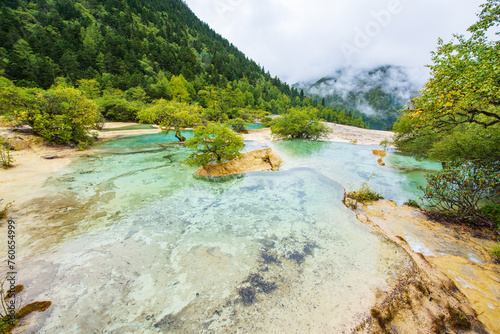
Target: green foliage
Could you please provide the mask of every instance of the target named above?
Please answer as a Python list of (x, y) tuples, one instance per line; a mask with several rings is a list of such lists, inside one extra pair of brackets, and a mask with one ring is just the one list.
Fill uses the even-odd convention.
[(316, 108), (292, 109), (286, 114), (279, 118), (277, 118), (271, 128), (272, 133), (274, 137), (282, 139), (308, 139), (317, 140), (328, 136), (331, 132), (330, 128), (319, 120), (317, 114), (318, 112)]
[[(107, 90), (104, 95), (96, 100), (100, 110), (104, 118), (109, 121), (124, 122), (133, 122), (137, 121), (138, 112), (146, 106), (141, 100), (135, 100), (129, 101), (126, 94), (125, 94), (119, 90)], [(129, 92), (129, 96), (133, 94)]]
[(14, 162), (13, 158), (11, 156), (11, 149), (12, 149), (7, 140), (0, 136), (0, 164), (1, 164), (3, 168), (9, 168), (11, 167), (13, 162)]
[(31, 126), (34, 132), (44, 138), (45, 140), (59, 144), (76, 144), (81, 148), (88, 146), (94, 141), (95, 137), (90, 131), (98, 120), (100, 116), (96, 103), (91, 100), (86, 98), (83, 92), (75, 88), (58, 86), (46, 91), (39, 92), (35, 95), (30, 96), (19, 104), (24, 106), (14, 110), (14, 112), (18, 120), (26, 123)]
[(196, 129), (193, 134), (193, 138), (187, 140), (186, 146), (194, 151), (184, 162), (189, 165), (206, 165), (212, 163), (219, 163), (234, 159), (235, 158), (240, 156), (240, 152), (244, 147), (244, 143), (242, 139), (226, 126), (219, 124), (212, 123), (207, 126), (201, 126)]
[(500, 204), (491, 203), (486, 205), (485, 205), (480, 208), (480, 211), (482, 215), (483, 216), (492, 222), (496, 224), (498, 230), (499, 229), (500, 231)]
[(489, 250), (490, 253), (493, 257), (500, 258), (500, 244), (497, 245), (493, 247)]
[(240, 133), (246, 133), (248, 132), (245, 127), (251, 123), (247, 122), (241, 118), (238, 117), (230, 120), (225, 123), (225, 125), (232, 129), (234, 131)]
[[(137, 112), (146, 107), (143, 105), (159, 99), (187, 103), (198, 103), (204, 108), (205, 118), (210, 121), (221, 122), (238, 118), (251, 122), (250, 118), (267, 113), (283, 114), (293, 107), (305, 107), (314, 105), (313, 101), (265, 71), (197, 18), (181, 0), (124, 0), (110, 1), (74, 0), (39, 2), (19, 0), (16, 5), (8, 4), (0, 7), (1, 23), (0, 28), (0, 73), (4, 72), (5, 78), (0, 81), (0, 90), (7, 85), (4, 96), (12, 95), (14, 102), (0, 103), (0, 114), (5, 110), (13, 111), (17, 94), (27, 92), (15, 89), (12, 80), (20, 87), (35, 87), (49, 89), (60, 78), (64, 78), (67, 87), (75, 85), (89, 98), (97, 103), (105, 119), (113, 121), (136, 121)], [(363, 122), (329, 108), (321, 108), (320, 117), (325, 119), (334, 118), (341, 124), (364, 126)]]
[(446, 161), (459, 158), (470, 160), (499, 160), (500, 130), (500, 84), (500, 59), (498, 55), (500, 44), (498, 40), (489, 41), (487, 37), (488, 29), (499, 24), (500, 3), (496, 0), (488, 0), (484, 5), (477, 23), (468, 29), (473, 35), (468, 39), (462, 36), (455, 36), (455, 40), (445, 44), (441, 39), (437, 50), (433, 55), (433, 63), (430, 67), (431, 71), (431, 78), (426, 84), (421, 95), (413, 100), (413, 104), (407, 108), (404, 116), (394, 128), (397, 133), (395, 142), (400, 150)]
[(192, 127), (200, 121), (201, 107), (180, 102), (168, 101), (162, 99), (157, 101), (156, 101), (148, 108), (140, 111), (138, 115), (139, 121), (151, 124), (158, 124), (162, 130), (162, 132), (168, 134), (173, 128), (176, 138), (180, 141), (184, 141), (187, 139), (181, 134), (181, 130)]
[(267, 116), (265, 117), (264, 117), (260, 120), (261, 124), (265, 127), (271, 127), (273, 124), (273, 118)]
[[(0, 219), (3, 219), (7, 217), (7, 213), (9, 209), (13, 206), (14, 201), (13, 201), (6, 203), (3, 208), (3, 209), (0, 210)], [(4, 200), (2, 199), (0, 199), (0, 202)]]
[(407, 201), (403, 204), (405, 205), (416, 208), (420, 208), (420, 205), (415, 200), (411, 200), (411, 199)]
[(367, 180), (360, 185), (359, 189), (352, 191), (351, 191), (347, 193), (347, 197), (355, 200), (362, 203), (379, 200), (384, 198), (380, 195), (380, 194), (374, 191), (369, 187), (368, 182)]
[(497, 201), (500, 194), (500, 174), (497, 163), (490, 164), (467, 162), (454, 162), (452, 163), (447, 163), (443, 170), (426, 176), (427, 180), (427, 185), (420, 188), (424, 191), (423, 199), (429, 202), (431, 207), (440, 212), (468, 219), (476, 224), (494, 226), (493, 222), (485, 216), (479, 206), (480, 201), (488, 200), (493, 202)]

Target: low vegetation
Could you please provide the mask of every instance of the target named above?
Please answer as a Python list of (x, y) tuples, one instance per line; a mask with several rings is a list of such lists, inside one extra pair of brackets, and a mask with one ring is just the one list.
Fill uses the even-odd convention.
[(7, 140), (0, 136), (0, 164), (1, 164), (3, 168), (10, 168), (12, 165), (14, 161), (11, 155), (11, 152), (12, 148), (9, 144), (8, 140)]
[(347, 197), (355, 200), (358, 202), (364, 203), (372, 201), (376, 201), (384, 198), (378, 193), (374, 191), (369, 187), (368, 182), (369, 181), (364, 181), (357, 190), (354, 190), (347, 193)]
[(12, 207), (14, 202), (9, 202), (3, 205), (3, 209), (1, 203), (3, 200), (4, 199), (0, 199), (0, 219), (3, 219), (7, 217), (8, 210)]
[(497, 258), (500, 259), (500, 244), (497, 244), (497, 245), (493, 247), (490, 249), (490, 253), (492, 256)]
[[(34, 312), (44, 312), (53, 304), (49, 301), (41, 301), (33, 302), (27, 305), (21, 306), (22, 300), (23, 299), (16, 296), (24, 290), (24, 285), (10, 285), (9, 276), (0, 283), (0, 332), (4, 334), (8, 334), (12, 332), (22, 319)], [(5, 288), (6, 282), (8, 289)]]

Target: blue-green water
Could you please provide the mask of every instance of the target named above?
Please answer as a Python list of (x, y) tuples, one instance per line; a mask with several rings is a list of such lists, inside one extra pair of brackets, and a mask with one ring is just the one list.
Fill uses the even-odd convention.
[(251, 124), (245, 127), (248, 130), (261, 129), (265, 127), (262, 124), (258, 123), (254, 123), (252, 124)]
[[(355, 215), (341, 204), (345, 185), (357, 186), (371, 176), (370, 185), (387, 197), (400, 202), (414, 196), (426, 168), (436, 168), (435, 164), (417, 162), (393, 152), (386, 157), (387, 167), (378, 166), (369, 146), (333, 143), (298, 141), (269, 143), (286, 161), (280, 172), (253, 172), (216, 182), (194, 178), (194, 168), (179, 163), (189, 154), (183, 146), (161, 135), (122, 138), (101, 143), (92, 153), (74, 160), (70, 166), (52, 176), (44, 186), (47, 195), (29, 204), (39, 217), (22, 232), (31, 236), (23, 247), (22, 278), (30, 300), (52, 300), (53, 306), (29, 325), (29, 330), (41, 333), (90, 333), (102, 331), (111, 333), (214, 332), (256, 332), (289, 333), (350, 331), (369, 314), (377, 289), (386, 289), (397, 271), (408, 265), (408, 259), (397, 247), (356, 220)], [(261, 147), (256, 143), (247, 142), (248, 149)]]

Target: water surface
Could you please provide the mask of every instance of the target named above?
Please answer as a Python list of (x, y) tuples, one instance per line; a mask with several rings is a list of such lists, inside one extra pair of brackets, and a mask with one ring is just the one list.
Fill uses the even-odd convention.
[[(190, 153), (181, 145), (157, 134), (116, 139), (100, 144), (93, 153), (77, 159), (66, 169), (52, 176), (44, 186), (47, 195), (31, 202), (27, 213), (34, 219), (23, 229), (22, 278), (28, 300), (50, 300), (54, 304), (44, 313), (36, 314), (28, 327), (31, 331), (42, 333), (72, 332), (77, 333), (107, 332), (111, 333), (212, 332), (244, 332), (289, 333), (349, 331), (368, 315), (378, 289), (388, 289), (397, 272), (407, 266), (409, 259), (397, 247), (356, 220), (354, 214), (343, 206), (344, 185), (363, 182), (375, 173), (370, 182), (387, 197), (400, 201), (412, 196), (421, 174), (432, 166), (416, 164), (414, 169), (404, 170), (414, 162), (390, 152), (387, 158), (388, 167), (378, 166), (369, 146), (333, 143), (299, 141), (270, 143), (286, 162), (280, 172), (254, 172), (228, 178), (218, 182), (193, 177), (194, 169), (180, 163)], [(259, 144), (248, 142), (247, 148), (258, 148)]]

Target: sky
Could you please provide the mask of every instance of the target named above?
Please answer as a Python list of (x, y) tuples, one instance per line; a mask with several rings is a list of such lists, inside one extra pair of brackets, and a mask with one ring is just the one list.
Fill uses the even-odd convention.
[(328, 75), (343, 67), (368, 68), (389, 64), (410, 67), (425, 81), (427, 71), (425, 65), (431, 64), (431, 51), (436, 50), (438, 37), (450, 42), (453, 34), (465, 34), (468, 27), (476, 21), (483, 0), (280, 0), (184, 0), (196, 15), (218, 33), (227, 39), (240, 50), (275, 76), (290, 84), (315, 80)]

